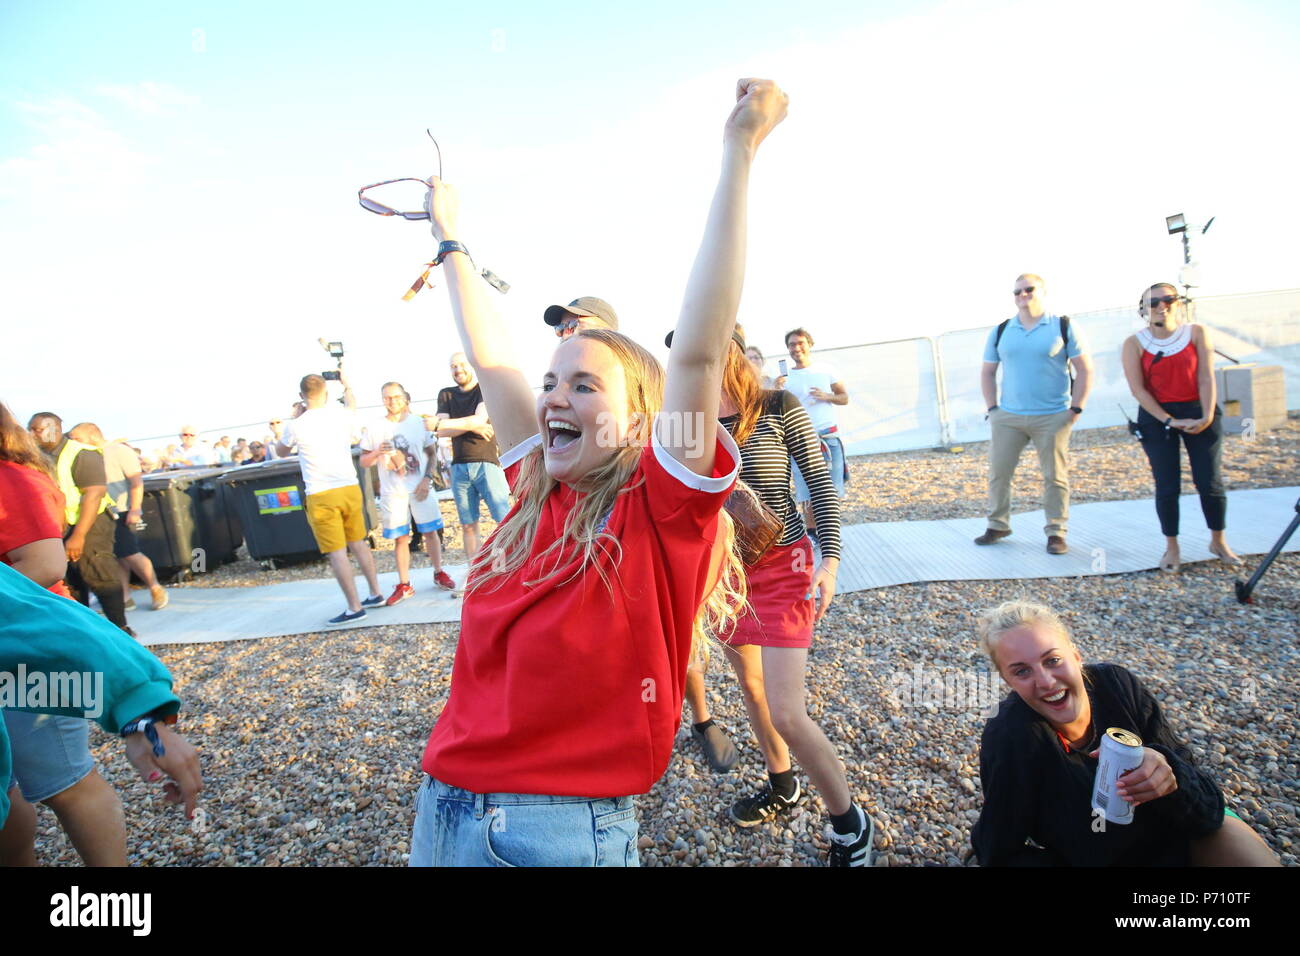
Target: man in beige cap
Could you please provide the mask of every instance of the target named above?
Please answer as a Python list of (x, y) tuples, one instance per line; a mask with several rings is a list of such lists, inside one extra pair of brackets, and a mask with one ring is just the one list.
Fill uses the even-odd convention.
[(597, 297), (585, 296), (574, 300), (566, 306), (552, 305), (544, 311), (544, 322), (555, 329), (556, 335), (562, 339), (566, 339), (578, 330), (586, 328), (602, 328), (618, 330), (618, 318), (613, 308), (605, 301)]

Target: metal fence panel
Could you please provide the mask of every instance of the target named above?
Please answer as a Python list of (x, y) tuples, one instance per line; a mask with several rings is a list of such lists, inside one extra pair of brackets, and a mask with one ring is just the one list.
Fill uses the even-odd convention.
[(847, 454), (853, 455), (931, 447), (942, 443), (942, 432), (938, 387), (932, 342), (928, 337), (817, 351), (812, 363), (828, 363), (835, 369), (850, 396), (849, 405), (836, 408), (836, 415)]

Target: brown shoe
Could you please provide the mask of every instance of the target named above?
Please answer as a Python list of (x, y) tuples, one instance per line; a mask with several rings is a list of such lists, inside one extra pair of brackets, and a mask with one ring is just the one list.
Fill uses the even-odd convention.
[(158, 584), (150, 589), (151, 596), (153, 603), (153, 610), (160, 610), (166, 607), (168, 603), (168, 596), (165, 588)]
[(973, 540), (978, 545), (989, 545), (1012, 534), (1009, 530), (1005, 531), (988, 528), (985, 533)]
[(1047, 552), (1051, 554), (1064, 554), (1068, 553), (1068, 546), (1064, 537), (1056, 535), (1051, 535), (1048, 539), (1046, 547)]

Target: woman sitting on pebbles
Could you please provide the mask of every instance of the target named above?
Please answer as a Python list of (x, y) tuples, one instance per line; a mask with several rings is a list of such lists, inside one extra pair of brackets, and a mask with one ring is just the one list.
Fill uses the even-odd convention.
[(461, 340), (482, 384), (516, 504), (472, 562), (450, 692), (426, 748), (410, 857), (411, 865), (637, 865), (637, 825), (631, 795), (648, 791), (667, 768), (681, 714), (684, 679), (697, 619), (710, 577), (721, 582), (708, 597), (719, 627), (733, 619), (743, 601), (739, 564), (722, 541), (731, 569), (719, 574), (713, 557), (715, 538), (731, 531), (720, 512), (739, 469), (739, 451), (716, 419), (724, 358), (736, 317), (743, 278), (748, 173), (757, 147), (786, 114), (786, 96), (769, 80), (743, 80), (724, 132), (723, 165), (703, 239), (689, 280), (666, 375), (653, 356), (618, 331), (582, 329), (558, 345), (536, 399), (515, 357), (515, 335), (489, 305), (476, 270), (461, 243), (455, 194), (432, 179), (430, 214)]
[(1175, 286), (1161, 282), (1148, 288), (1139, 301), (1139, 312), (1147, 321), (1147, 327), (1126, 340), (1122, 348), (1122, 364), (1131, 392), (1140, 405), (1137, 424), (1155, 482), (1155, 506), (1167, 548), (1159, 563), (1162, 571), (1177, 572), (1181, 558), (1178, 540), (1181, 484), (1180, 440), (1185, 447), (1211, 539), (1210, 550), (1226, 564), (1237, 566), (1243, 564), (1224, 540), (1227, 501), (1221, 477), (1222, 426), (1220, 410), (1216, 406), (1213, 348), (1207, 328), (1186, 322), (1185, 303)]
[[(1018, 599), (980, 613), (976, 629), (985, 652), (1013, 692), (1001, 703), (997, 715), (987, 722), (981, 739), (980, 762), (984, 804), (971, 836), (981, 866), (1276, 866), (1279, 861), (1260, 837), (1224, 805), (1223, 793), (1163, 720), (1158, 703), (1133, 674), (1116, 664), (1085, 665), (1066, 628), (1051, 609)], [(1142, 764), (1119, 779), (1117, 794), (1136, 808), (1130, 824), (1107, 823), (1090, 806), (1101, 736), (1113, 726), (1138, 735), (1143, 745)]]

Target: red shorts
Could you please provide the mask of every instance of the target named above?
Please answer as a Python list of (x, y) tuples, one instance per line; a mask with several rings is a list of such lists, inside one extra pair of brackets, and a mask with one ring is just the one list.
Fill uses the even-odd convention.
[(812, 597), (812, 584), (815, 567), (811, 541), (806, 536), (791, 545), (771, 548), (758, 565), (748, 569), (749, 607), (730, 634), (721, 638), (724, 643), (731, 645), (752, 645), (774, 647), (807, 648), (811, 646), (815, 614), (815, 602)]

